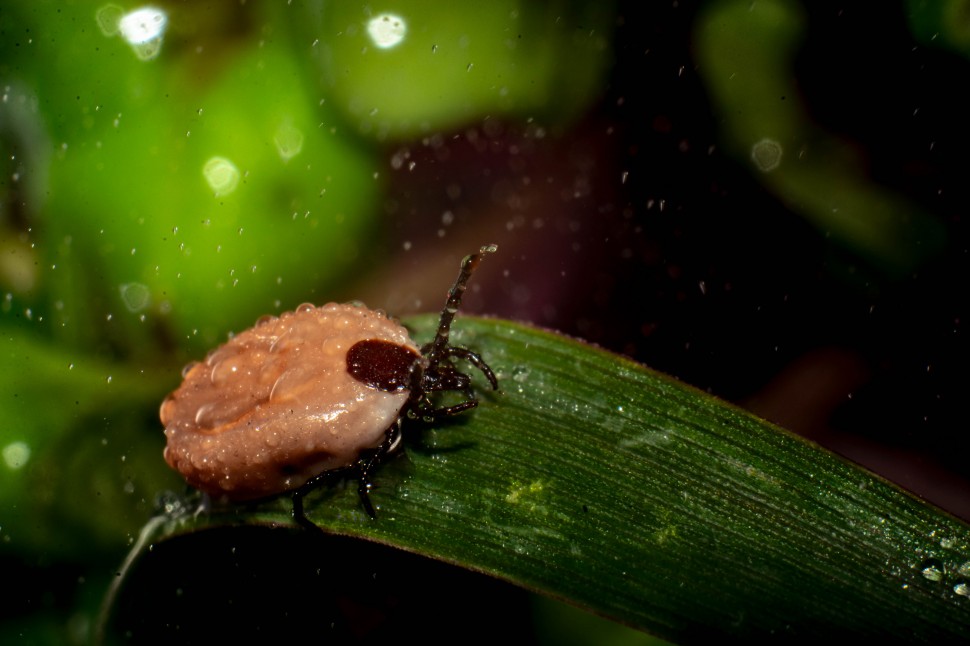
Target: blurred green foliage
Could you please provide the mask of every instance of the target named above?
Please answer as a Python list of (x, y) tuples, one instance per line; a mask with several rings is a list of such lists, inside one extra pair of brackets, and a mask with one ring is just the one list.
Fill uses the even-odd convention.
[(707, 5), (696, 20), (694, 47), (699, 71), (712, 98), (715, 112), (721, 120), (723, 146), (740, 162), (746, 164), (765, 187), (824, 234), (894, 279), (907, 275), (941, 250), (945, 239), (944, 227), (935, 217), (886, 187), (872, 183), (866, 176), (864, 161), (850, 144), (815, 125), (801, 99), (794, 72), (794, 60), (807, 26), (803, 8), (794, 0), (774, 0), (752, 4), (746, 0), (718, 0)]
[(481, 116), (535, 118), (544, 123), (558, 123), (577, 115), (599, 92), (610, 58), (613, 4), (592, 2), (521, 2), (514, 0), (481, 3), (455, 11), (443, 11), (441, 3), (409, 0), (394, 3), (390, 11), (380, 12), (370, 3), (313, 2), (301, 27), (307, 41), (322, 38), (312, 46), (312, 58), (319, 70), (327, 98), (360, 133), (379, 139), (398, 139), (436, 133), (473, 121)]
[[(599, 96), (612, 58), (613, 7), (610, 3), (553, 1), (536, 4), (510, 0), (454, 6), (440, 2), (400, 1), (385, 13), (371, 2), (160, 2), (163, 32), (133, 45), (118, 21), (137, 6), (85, 1), (19, 0), (0, 6), (0, 386), (0, 557), (55, 579), (76, 581), (78, 572), (105, 571), (150, 515), (155, 493), (182, 485), (160, 458), (159, 401), (178, 382), (178, 367), (260, 316), (326, 293), (356, 272), (379, 232), (386, 142), (442, 133), (488, 118), (535, 119), (546, 125), (569, 124)], [(792, 0), (703, 2), (694, 27), (694, 58), (720, 122), (722, 147), (814, 228), (893, 277), (912, 272), (943, 243), (943, 228), (931, 216), (865, 177), (852, 146), (813, 123), (794, 84), (793, 60), (806, 24), (801, 5)], [(913, 30), (919, 38), (966, 52), (966, 1), (909, 0)], [(86, 633), (74, 619), (41, 604), (34, 634), (53, 642)], [(30, 632), (28, 619), (19, 619), (5, 636)], [(94, 606), (90, 586), (80, 593), (84, 613)], [(52, 631), (51, 616), (65, 623)]]
[[(48, 202), (43, 215), (43, 265), (58, 268), (43, 275), (48, 300), (61, 304), (52, 322), (58, 335), (82, 345), (105, 335), (103, 312), (113, 313), (119, 330), (110, 335), (126, 354), (142, 354), (156, 344), (154, 326), (141, 320), (147, 316), (170, 332), (178, 344), (200, 352), (222, 339), (227, 329), (304, 295), (308, 283), (328, 284), (353, 266), (361, 240), (373, 227), (379, 184), (374, 179), (378, 163), (374, 155), (337, 132), (325, 108), (318, 106), (304, 67), (294, 62), (286, 30), (268, 30), (264, 38), (205, 44), (208, 55), (194, 54), (193, 44), (208, 41), (207, 34), (161, 46), (168, 56), (141, 62), (119, 38), (108, 39), (95, 28), (63, 34), (68, 25), (93, 20), (89, 7), (68, 22), (62, 10), (59, 22), (32, 30), (55, 33), (69, 46), (50, 50), (60, 67), (54, 92), (47, 97), (39, 80), (52, 74), (46, 56), (33, 56), (19, 69), (21, 82), (35, 88), (42, 116), (46, 108), (55, 115), (50, 137), (53, 148)], [(206, 175), (212, 164), (221, 164), (227, 186)]]
[(964, 56), (970, 55), (970, 2), (966, 0), (907, 0), (909, 22), (914, 35), (927, 45), (948, 48)]
[[(573, 118), (596, 98), (609, 57), (610, 6), (508, 2), (454, 9), (439, 2), (395, 6), (409, 27), (400, 47), (381, 50), (365, 41), (371, 16), (369, 3), (160, 3), (136, 15), (134, 4), (23, 0), (0, 8), (0, 302), (0, 556), (46, 574), (75, 580), (77, 567), (103, 573), (152, 512), (156, 492), (184, 486), (161, 458), (162, 435), (157, 418), (157, 404), (177, 383), (179, 366), (264, 315), (326, 293), (355, 272), (378, 234), (385, 162), (374, 138), (432, 132), (489, 116), (542, 117), (552, 123)], [(35, 631), (22, 617), (10, 630), (49, 640), (51, 611), (40, 613)], [(560, 61), (576, 50), (585, 58), (564, 83)], [(77, 637), (77, 621), (53, 631)]]

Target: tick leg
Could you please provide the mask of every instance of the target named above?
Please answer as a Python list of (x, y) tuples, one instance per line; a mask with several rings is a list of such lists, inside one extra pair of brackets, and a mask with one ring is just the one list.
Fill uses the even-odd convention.
[(376, 469), (400, 444), (402, 436), (402, 429), (401, 420), (397, 420), (391, 427), (386, 430), (384, 439), (378, 447), (373, 451), (361, 456), (357, 464), (358, 494), (362, 504), (371, 518), (376, 518), (376, 513), (369, 497), (370, 489), (372, 485), (371, 476)]
[(479, 354), (462, 347), (447, 347), (447, 355), (450, 357), (455, 357), (463, 359), (467, 361), (482, 372), (488, 380), (494, 390), (498, 390), (498, 384), (496, 376), (492, 370)]
[(292, 496), (292, 515), (294, 522), (308, 530), (319, 530), (319, 527), (306, 518), (304, 511), (303, 499), (307, 492), (301, 488), (294, 492)]
[(451, 406), (433, 409), (430, 413), (432, 420), (436, 420), (444, 417), (453, 416), (478, 406), (478, 401), (471, 398), (470, 400)]
[(311, 491), (319, 487), (323, 480), (322, 476), (327, 474), (321, 474), (293, 492), (291, 497), (292, 501), (292, 517), (295, 523), (308, 530), (319, 530), (321, 529), (305, 516), (303, 500), (306, 495)]
[(325, 471), (313, 477), (303, 485), (292, 491), (291, 496), (293, 506), (292, 509), (292, 519), (299, 525), (307, 529), (311, 529), (320, 530), (317, 526), (305, 516), (303, 500), (307, 494), (325, 484), (328, 484), (347, 476), (350, 470), (347, 466), (335, 469)]
[(376, 519), (376, 512), (369, 497), (369, 492), (372, 485), (369, 477), (361, 476), (358, 482), (358, 494), (361, 502), (365, 510), (372, 519)]

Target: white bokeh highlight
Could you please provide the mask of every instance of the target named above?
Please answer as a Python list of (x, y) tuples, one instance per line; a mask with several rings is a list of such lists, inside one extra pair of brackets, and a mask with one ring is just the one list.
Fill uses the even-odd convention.
[(209, 159), (203, 167), (203, 175), (206, 181), (217, 197), (223, 196), (232, 193), (238, 186), (241, 174), (237, 167), (229, 160), (223, 157), (215, 156)]
[(388, 49), (396, 46), (400, 44), (406, 36), (407, 28), (406, 23), (402, 17), (398, 15), (389, 13), (383, 13), (376, 16), (369, 21), (367, 25), (367, 32), (375, 46), (381, 49)]
[(114, 5), (105, 5), (96, 13), (96, 19), (102, 32), (109, 36), (115, 34), (115, 20), (117, 20), (117, 32), (132, 48), (137, 57), (141, 60), (146, 61), (156, 58), (161, 50), (164, 35), (168, 21), (167, 14), (159, 8), (147, 6), (122, 14), (118, 17), (118, 8)]
[(771, 172), (779, 167), (783, 156), (783, 149), (780, 143), (775, 140), (769, 138), (765, 138), (753, 144), (751, 151), (751, 159), (759, 170), (763, 172)]

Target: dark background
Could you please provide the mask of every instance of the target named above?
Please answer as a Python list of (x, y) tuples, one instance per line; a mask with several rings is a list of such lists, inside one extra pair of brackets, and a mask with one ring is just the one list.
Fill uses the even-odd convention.
[[(396, 173), (386, 210), (392, 214), (392, 248), (419, 248), (431, 254), (447, 229), (446, 239), (498, 241), (503, 272), (480, 272), (484, 286), (468, 295), (466, 310), (530, 321), (594, 342), (752, 410), (841, 453), (960, 516), (970, 519), (964, 367), (967, 355), (962, 327), (967, 305), (966, 155), (968, 102), (959, 87), (970, 71), (965, 57), (916, 41), (903, 3), (884, 3), (876, 10), (834, 2), (806, 2), (807, 30), (792, 71), (800, 96), (817, 126), (853, 146), (869, 179), (916, 203), (944, 224), (947, 238), (943, 251), (904, 276), (887, 276), (794, 213), (757, 179), (748, 160), (728, 157), (719, 146), (720, 127), (692, 55), (692, 28), (700, 3), (621, 3), (615, 38), (615, 62), (604, 97), (579, 125), (559, 137), (536, 138), (533, 128), (496, 123), (445, 137), (446, 163), (439, 150), (408, 148), (417, 168)], [(397, 254), (399, 264), (415, 269), (426, 262), (410, 251)], [(463, 187), (457, 208), (441, 186)], [(453, 208), (453, 228), (443, 227), (438, 214)]]

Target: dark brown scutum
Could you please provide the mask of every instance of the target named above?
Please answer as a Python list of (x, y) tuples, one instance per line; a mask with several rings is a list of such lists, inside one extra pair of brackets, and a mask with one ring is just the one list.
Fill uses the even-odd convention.
[(371, 387), (390, 392), (394, 392), (407, 389), (410, 384), (411, 365), (421, 356), (409, 348), (382, 340), (372, 339), (358, 342), (351, 347), (347, 354), (347, 368), (349, 375)]

